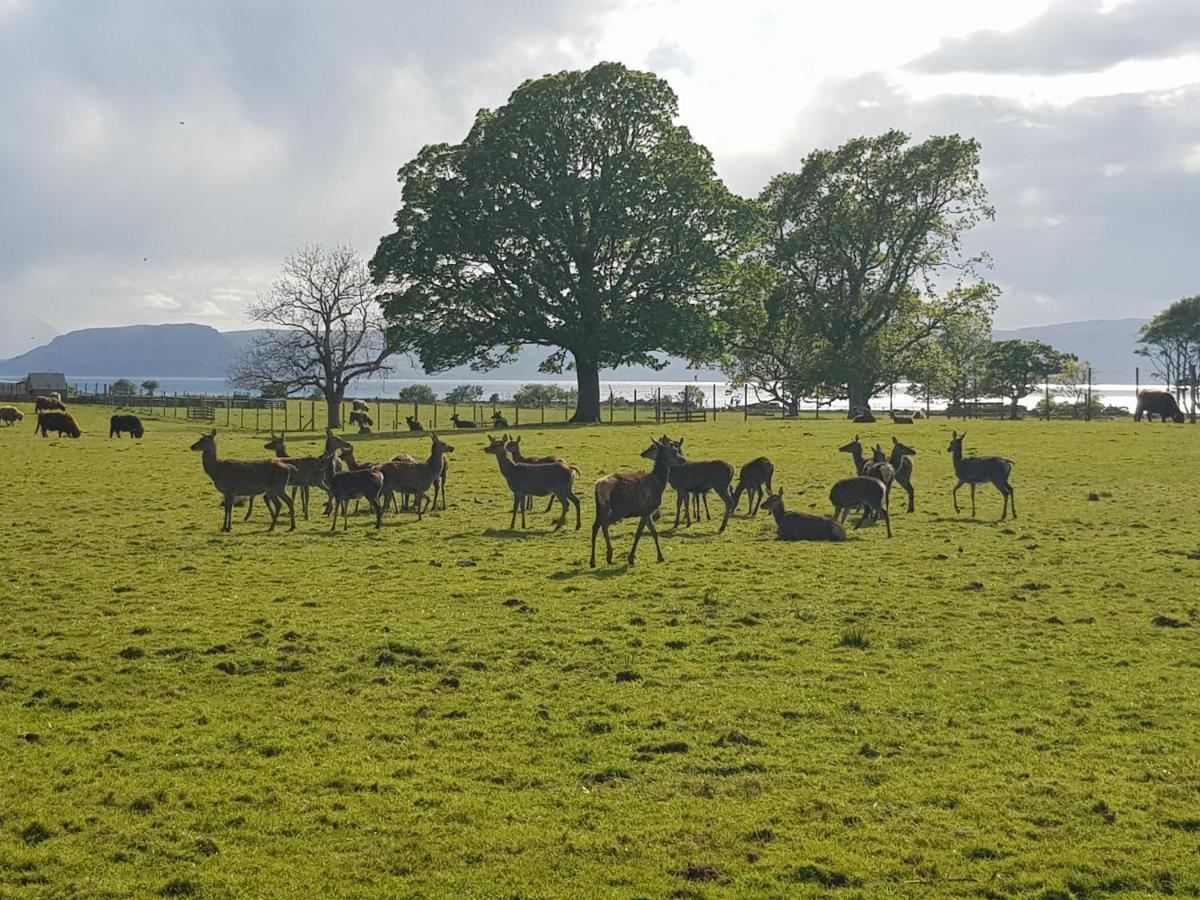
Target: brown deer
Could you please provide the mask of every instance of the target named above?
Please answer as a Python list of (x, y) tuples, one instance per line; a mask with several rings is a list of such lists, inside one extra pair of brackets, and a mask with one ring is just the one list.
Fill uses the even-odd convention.
[[(865, 458), (859, 436), (856, 434), (852, 441), (839, 448), (839, 452), (851, 454), (856, 473), (861, 476), (866, 476), (878, 479), (884, 483), (887, 490), (885, 501), (890, 501), (890, 486), (895, 472), (881, 455), (878, 460), (874, 458), (870, 459)], [(873, 512), (868, 509), (865, 513), (873, 518)]]
[(644, 530), (648, 529), (655, 542), (658, 562), (664, 561), (653, 517), (659, 509), (672, 467), (686, 463), (680, 445), (663, 436), (642, 453), (643, 457), (655, 460), (651, 472), (617, 473), (605, 477), (596, 482), (595, 489), (596, 512), (592, 531), (590, 567), (596, 567), (595, 551), (597, 534), (603, 529), (606, 546), (606, 559), (611, 565), (613, 558), (613, 549), (609, 532), (610, 525), (625, 518), (638, 518), (639, 522), (628, 558), (628, 565), (633, 566), (638, 543)]
[[(309, 518), (309, 497), (311, 488), (325, 489), (326, 457), (291, 457), (287, 451), (285, 434), (276, 436), (272, 431), (270, 440), (263, 447), (276, 453), (276, 457), (293, 466), (297, 470), (290, 480), (291, 496), (294, 502), (298, 491), (301, 499), (303, 516), (306, 522)], [(327, 437), (327, 447), (329, 442)]]
[(914, 423), (914, 415), (909, 415), (897, 414), (894, 410), (889, 413), (892, 423), (899, 425), (910, 425)]
[(776, 539), (782, 541), (846, 541), (846, 535), (844, 527), (832, 517), (814, 515), (806, 513), (785, 511), (782, 487), (777, 493), (769, 493), (761, 507), (774, 516), (776, 524)]
[(450, 420), (456, 429), (472, 429), (477, 428), (477, 424), (473, 421), (460, 419), (457, 413), (451, 415)]
[(1011, 501), (1013, 519), (1017, 517), (1015, 506), (1015, 492), (1008, 480), (1014, 463), (1004, 457), (963, 457), (962, 446), (966, 432), (960, 435), (954, 430), (948, 451), (953, 454), (953, 464), (957, 482), (952, 492), (955, 512), (960, 512), (957, 500), (957, 491), (964, 483), (971, 486), (972, 518), (976, 516), (975, 494), (977, 484), (991, 482), (1004, 497), (1004, 505), (1001, 520), (1007, 518), (1008, 508)]
[(270, 532), (274, 530), (282, 505), (287, 504), (290, 517), (290, 531), (295, 529), (294, 505), (286, 490), (291, 476), (296, 472), (294, 467), (277, 459), (254, 461), (219, 460), (217, 456), (216, 429), (192, 444), (190, 450), (201, 452), (203, 469), (223, 497), (224, 519), (221, 531), (230, 533), (233, 507), (237, 498), (262, 494), (271, 514)]
[(581, 504), (573, 489), (573, 481), (579, 470), (559, 460), (546, 463), (520, 463), (509, 460), (507, 455), (508, 439), (507, 434), (502, 438), (489, 437), (489, 445), (482, 451), (497, 458), (500, 471), (513, 494), (513, 504), (510, 530), (515, 529), (515, 521), (519, 509), (521, 516), (523, 530), (526, 526), (526, 497), (549, 496), (562, 504), (562, 513), (555, 525), (556, 531), (565, 526), (570, 504), (574, 505), (576, 513), (576, 531), (581, 528)]
[(911, 480), (914, 466), (912, 458), (917, 453), (914, 449), (900, 442), (893, 436), (893, 446), (889, 461), (895, 473), (895, 482), (900, 484), (906, 492), (908, 497), (907, 512), (911, 513), (915, 511), (915, 495)]
[[(725, 504), (725, 512), (718, 533), (722, 533), (726, 528), (732, 509), (733, 502), (730, 490), (734, 474), (734, 467), (727, 462), (719, 460), (706, 460), (673, 465), (670, 471), (668, 482), (676, 492), (676, 517), (673, 529), (678, 529), (682, 507), (685, 518), (685, 527), (691, 527), (691, 501), (695, 500), (697, 523), (699, 519), (699, 500), (703, 497), (707, 513), (707, 491), (715, 491)], [(652, 458), (658, 444), (647, 449), (648, 458)], [(683, 438), (674, 444), (682, 454)]]
[(413, 416), (405, 416), (406, 423), (410, 432), (423, 432), (424, 428), (421, 422)]
[[(508, 439), (506, 447), (514, 462), (533, 464), (545, 464), (566, 461), (558, 457), (553, 456), (533, 457), (525, 457), (520, 449), (521, 437)], [(528, 496), (525, 500), (526, 509), (533, 510), (533, 496)], [(551, 497), (545, 510), (548, 514), (552, 508), (556, 498)]]
[(745, 492), (748, 496), (749, 507), (748, 515), (752, 517), (756, 515), (763, 502), (764, 496), (764, 487), (767, 495), (771, 494), (774, 469), (772, 461), (766, 457), (757, 457), (741, 467), (737, 486), (732, 496), (732, 504), (735, 510), (740, 502), (740, 496)]
[(509, 427), (509, 423), (505, 417), (497, 411), (494, 411), (491, 417), (492, 421), (492, 427), (498, 429), (505, 429)]
[(336, 451), (325, 459), (325, 483), (333, 505), (332, 522), (330, 532), (335, 531), (339, 510), (343, 519), (343, 531), (348, 529), (349, 500), (366, 499), (375, 515), (375, 527), (380, 529), (382, 522), (384, 477), (377, 468), (348, 468), (342, 471), (338, 471), (340, 449)]
[(837, 482), (831, 490), (830, 500), (834, 507), (834, 518), (843, 523), (851, 510), (861, 506), (865, 511), (856, 528), (861, 528), (873, 513), (876, 518), (882, 518), (886, 524), (888, 538), (892, 537), (889, 514), (886, 505), (886, 487), (880, 479), (864, 476), (859, 476)]
[(379, 468), (384, 478), (384, 507), (394, 503), (395, 493), (408, 494), (414, 496), (414, 505), (418, 520), (422, 519), (426, 504), (430, 502), (427, 493), (432, 486), (435, 490), (438, 481), (444, 472), (444, 461), (445, 455), (454, 451), (453, 447), (440, 440), (435, 433), (431, 433), (431, 452), (429, 457), (424, 463), (393, 460), (383, 464)]

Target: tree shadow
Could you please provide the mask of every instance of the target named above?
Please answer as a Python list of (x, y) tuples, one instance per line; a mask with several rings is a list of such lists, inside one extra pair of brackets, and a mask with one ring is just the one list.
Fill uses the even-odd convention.
[(611, 564), (603, 563), (594, 569), (586, 566), (582, 566), (569, 570), (564, 570), (550, 574), (547, 578), (552, 581), (566, 581), (581, 577), (591, 577), (597, 580), (605, 580), (626, 574), (632, 567), (627, 563), (619, 564)]

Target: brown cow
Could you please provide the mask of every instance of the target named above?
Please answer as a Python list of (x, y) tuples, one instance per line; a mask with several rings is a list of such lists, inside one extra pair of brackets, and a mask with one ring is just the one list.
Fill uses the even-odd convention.
[(1146, 389), (1138, 392), (1138, 401), (1134, 417), (1135, 421), (1140, 422), (1144, 413), (1149, 421), (1153, 421), (1153, 415), (1157, 414), (1164, 423), (1169, 419), (1177, 423), (1183, 423), (1185, 419), (1184, 415), (1173, 395), (1165, 391)]
[(66, 435), (72, 438), (77, 438), (81, 437), (81, 431), (77, 423), (69, 413), (63, 412), (39, 412), (37, 419), (37, 430), (40, 430), (43, 437), (47, 437), (49, 431), (56, 431), (59, 437)]

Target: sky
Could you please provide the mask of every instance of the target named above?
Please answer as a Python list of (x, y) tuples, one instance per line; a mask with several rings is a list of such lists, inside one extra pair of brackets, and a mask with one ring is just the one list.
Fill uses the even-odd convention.
[(680, 119), (713, 153), (718, 173), (734, 191), (753, 197), (775, 173), (797, 170), (808, 152), (897, 126), (917, 138), (950, 132), (977, 138), (996, 220), (972, 231), (968, 247), (992, 255), (990, 278), (1002, 288), (996, 327), (1150, 315), (1200, 286), (1200, 2), (1185, 0), (840, 1), (723, 0), (389, 0), (221, 2), (0, 0), (0, 356), (13, 355), (75, 328), (150, 322), (202, 322), (224, 330), (247, 327), (243, 306), (271, 283), (285, 254), (307, 243), (349, 243), (369, 257), (390, 226), (400, 197), (395, 172), (427, 143), (462, 140), (479, 108), (499, 106), (524, 79), (611, 59), (660, 74), (680, 96)]

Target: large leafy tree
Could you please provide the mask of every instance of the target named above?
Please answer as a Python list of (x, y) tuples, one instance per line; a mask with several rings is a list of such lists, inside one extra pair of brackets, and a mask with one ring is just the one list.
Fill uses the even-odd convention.
[(394, 338), (432, 373), (468, 363), (482, 372), (512, 358), (521, 344), (550, 348), (541, 371), (575, 370), (580, 394), (575, 421), (600, 420), (599, 369), (625, 364), (665, 365), (654, 353), (661, 351), (697, 360), (717, 355), (714, 307), (752, 215), (748, 205), (731, 194), (715, 174), (710, 154), (677, 122), (677, 98), (667, 84), (655, 76), (605, 62), (587, 71), (569, 71), (523, 83), (499, 110), (482, 110), (462, 143), (427, 146), (399, 171), (403, 203), (395, 217), (396, 231), (381, 240), (371, 268), (388, 293), (385, 309)]
[(985, 374), (981, 387), (985, 394), (1006, 398), (1011, 404), (1010, 418), (1017, 419), (1019, 402), (1022, 398), (1034, 393), (1052, 376), (1064, 370), (1077, 357), (1058, 351), (1041, 341), (1008, 340), (993, 343), (987, 353), (985, 360)]
[(849, 398), (851, 411), (864, 406), (874, 391), (911, 373), (927, 349), (929, 340), (954, 317), (987, 314), (994, 300), (994, 289), (976, 276), (986, 257), (964, 254), (961, 236), (980, 221), (994, 216), (978, 173), (979, 145), (956, 135), (932, 137), (915, 145), (899, 130), (855, 139), (834, 150), (815, 151), (806, 158), (799, 172), (777, 175), (759, 197), (768, 225), (762, 261), (775, 275), (767, 290), (745, 296), (761, 298), (761, 309), (747, 309), (744, 298), (730, 323), (730, 355), (748, 380), (786, 384), (788, 392), (820, 390)]
[(1179, 300), (1157, 315), (1141, 329), (1137, 353), (1149, 359), (1159, 377), (1163, 378), (1168, 388), (1174, 387), (1182, 400), (1190, 400), (1191, 418), (1195, 423), (1200, 391), (1200, 295)]
[(285, 259), (280, 274), (268, 292), (258, 298), (248, 309), (249, 318), (268, 327), (254, 338), (250, 347), (231, 366), (229, 380), (236, 386), (258, 389), (264, 394), (287, 396), (290, 392), (306, 390), (319, 394), (327, 403), (327, 421), (330, 428), (340, 428), (340, 407), (349, 385), (358, 378), (384, 374), (392, 369), (388, 362), (390, 352), (376, 288), (365, 261), (350, 247), (308, 246)]
[(925, 400), (944, 399), (952, 406), (958, 405), (974, 394), (984, 375), (986, 356), (991, 346), (991, 316), (983, 313), (977, 316), (955, 318), (945, 324), (942, 330), (927, 343), (925, 355), (912, 366), (909, 391), (914, 396)]

